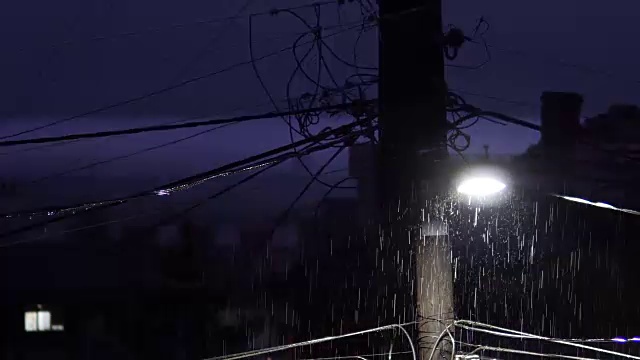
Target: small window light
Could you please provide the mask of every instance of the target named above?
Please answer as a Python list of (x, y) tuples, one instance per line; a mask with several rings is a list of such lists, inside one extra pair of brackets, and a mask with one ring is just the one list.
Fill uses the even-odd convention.
[(56, 331), (60, 331), (64, 329), (57, 330), (56, 327), (62, 327), (62, 325), (54, 325), (54, 328), (52, 328), (51, 321), (51, 311), (46, 311), (40, 310), (38, 311), (29, 311), (25, 312), (24, 318), (25, 324), (24, 322), (25, 331), (28, 332), (51, 331), (52, 329)]
[(37, 312), (25, 312), (25, 331), (27, 332), (31, 332), (38, 331), (37, 322)]
[(38, 319), (38, 330), (41, 331), (47, 331), (51, 330), (51, 313), (48, 311), (38, 311), (37, 315)]

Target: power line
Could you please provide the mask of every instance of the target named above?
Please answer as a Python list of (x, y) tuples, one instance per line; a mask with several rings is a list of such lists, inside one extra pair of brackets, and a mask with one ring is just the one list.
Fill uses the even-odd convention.
[(487, 46), (495, 50), (529, 59), (536, 58), (553, 65), (574, 69), (586, 73), (604, 76), (609, 78), (636, 84), (640, 84), (640, 80), (635, 79), (600, 68), (584, 64), (566, 61), (561, 59), (556, 59), (545, 56), (538, 53), (530, 52), (522, 50), (496, 46), (489, 44)]
[[(178, 81), (185, 76), (192, 67), (197, 65), (212, 47), (217, 43), (220, 38), (224, 36), (228, 27), (224, 27), (223, 31), (218, 32), (208, 40), (204, 47), (184, 66), (182, 70), (178, 72), (170, 82), (171, 83)], [(245, 2), (239, 9), (234, 17), (237, 17), (244, 13), (256, 0), (246, 0)]]
[[(61, 53), (52, 47), (45, 56), (38, 56), (39, 59), (43, 59), (38, 66), (34, 69), (38, 74), (38, 79), (36, 80), (39, 84), (36, 89), (31, 88), (31, 91), (24, 95), (29, 99), (20, 98), (16, 101), (12, 111), (3, 111), (2, 116), (10, 118), (13, 117), (21, 111), (30, 107), (37, 95), (34, 95), (33, 92), (37, 92), (41, 95), (51, 92), (51, 85), (55, 82), (51, 75), (51, 66), (54, 60)], [(80, 21), (83, 17), (81, 12), (79, 12), (73, 16), (73, 20), (65, 23), (65, 29), (63, 33), (74, 31)]]
[[(126, 159), (155, 150), (174, 145), (200, 136), (223, 128), (240, 124), (241, 123), (230, 123), (218, 126), (213, 128), (198, 132), (188, 136), (179, 138), (174, 140), (138, 150), (125, 154), (79, 166), (71, 168), (44, 176), (30, 181), (30, 183), (37, 183), (42, 181), (60, 176), (66, 175), (98, 166), (108, 164), (117, 161)], [(53, 145), (64, 145), (77, 142), (82, 140), (74, 140), (68, 142), (47, 144), (39, 147), (26, 149), (26, 150), (33, 149), (38, 149)], [(184, 121), (176, 121), (169, 123), (171, 124), (183, 122)], [(259, 106), (263, 106), (266, 104), (262, 104)]]
[[(305, 106), (302, 103), (303, 98), (307, 100), (310, 107), (319, 98), (318, 92), (321, 87), (324, 91), (333, 91), (321, 84), (321, 77), (323, 65), (337, 89), (339, 87), (327, 65), (322, 52), (323, 45), (329, 48), (326, 43), (322, 41), (320, 34), (322, 30), (321, 22), (320, 9), (315, 7), (315, 26), (313, 26), (301, 16), (295, 12), (288, 9), (282, 10), (281, 12), (293, 16), (308, 29), (294, 41), (292, 52), (297, 64), (287, 83), (286, 92), (290, 108), (301, 108)], [(292, 102), (290, 96), (290, 87), (298, 71), (304, 75), (311, 83), (315, 84), (315, 89), (313, 95), (309, 94), (305, 97), (300, 97), (297, 104)], [(291, 142), (294, 141), (294, 132), (303, 137), (312, 135), (307, 128), (315, 123), (313, 119), (315, 114), (309, 113), (299, 117), (296, 116), (299, 125), (299, 129), (295, 128), (292, 123), (292, 119), (283, 117), (283, 120), (288, 127)], [(303, 65), (304, 60), (310, 55), (314, 48), (317, 48), (318, 54), (318, 60), (317, 79), (315, 80), (304, 70)], [(273, 97), (259, 71), (255, 61), (252, 61), (252, 67), (257, 80), (267, 96), (271, 101), (276, 111), (281, 111), (277, 104), (273, 101)], [(312, 46), (300, 59), (296, 51), (305, 35), (313, 35)], [(253, 27), (252, 16), (249, 19), (249, 34), (248, 43), (249, 53), (252, 60), (254, 59), (253, 32)], [(317, 182), (330, 188), (331, 185), (315, 177), (312, 172), (302, 159), (298, 158), (299, 162), (308, 174)], [(361, 29), (358, 39), (359, 39), (364, 29), (367, 20), (363, 20), (360, 25)], [(328, 50), (335, 56), (338, 56), (332, 49)]]
[(69, 174), (103, 165), (117, 161), (127, 159), (132, 157), (138, 155), (162, 148), (180, 143), (181, 142), (192, 139), (205, 134), (230, 126), (240, 124), (237, 122), (232, 122), (209, 129), (184, 137), (157, 145), (141, 149), (133, 152), (88, 164), (65, 170), (41, 177), (31, 181), (30, 183), (38, 183), (48, 179)]
[[(198, 82), (235, 69), (250, 64), (255, 61), (260, 61), (280, 54), (292, 49), (292, 45), (254, 59), (234, 64), (218, 70), (182, 81), (178, 83), (161, 88), (141, 95), (93, 109), (79, 114), (64, 118), (39, 126), (12, 134), (0, 137), (0, 140), (14, 137), (54, 126), (87, 116), (96, 114), (144, 100)], [(355, 27), (348, 27), (345, 29), (334, 32), (325, 37), (332, 37), (351, 30)], [(361, 22), (358, 22), (358, 27)]]
[[(208, 25), (221, 23), (225, 23), (246, 18), (247, 15), (234, 15), (234, 16), (203, 19), (189, 22), (169, 24), (164, 26), (150, 27), (135, 31), (128, 31), (112, 34), (100, 35), (88, 38), (76, 40), (67, 40), (46, 45), (45, 47), (54, 49), (56, 48), (76, 46), (88, 44), (96, 42), (100, 42), (125, 38), (135, 37), (147, 34), (186, 28), (201, 25)], [(25, 52), (31, 50), (30, 48), (22, 47), (11, 50), (15, 52)]]
[[(34, 151), (41, 150), (54, 147), (64, 146), (76, 143), (83, 141), (83, 139), (77, 139), (79, 140), (66, 141), (64, 142), (48, 143), (44, 145), (25, 148), (9, 152), (4, 152), (0, 153), (0, 156), (6, 156), (21, 153)], [(170, 125), (189, 122), (204, 118), (203, 114), (200, 116), (194, 116), (178, 120), (174, 120), (166, 122), (160, 123), (160, 125)], [(225, 112), (232, 113), (241, 110), (246, 110), (248, 107), (245, 105), (236, 107)], [(270, 101), (269, 103), (261, 103), (251, 107), (251, 109), (256, 109), (270, 105)], [(281, 102), (286, 102), (286, 100), (278, 100)]]
[(510, 99), (493, 95), (491, 95), (463, 90), (452, 88), (451, 91), (462, 94), (491, 100), (502, 103), (509, 104), (522, 107), (539, 108), (539, 105), (529, 102), (518, 100)]
[[(448, 110), (453, 112), (462, 111), (468, 112), (469, 114), (459, 118), (452, 124), (454, 131), (459, 131), (459, 126), (466, 121), (473, 119), (479, 119), (491, 120), (488, 118), (497, 119), (503, 122), (516, 125), (540, 132), (542, 130), (541, 125), (536, 124), (501, 113), (493, 111), (486, 111), (465, 103), (465, 101), (454, 110)], [(637, 162), (638, 158), (629, 155), (617, 150), (608, 149), (604, 147), (592, 138), (584, 137), (580, 137), (578, 140), (582, 143), (608, 155), (613, 156), (619, 156), (629, 161)]]
[(353, 180), (357, 180), (357, 178), (349, 176), (338, 181), (331, 186), (327, 190), (320, 199), (317, 204), (314, 211), (314, 219), (316, 227), (318, 226), (318, 214), (323, 204), (334, 190), (339, 189), (355, 189), (355, 186), (347, 187), (341, 187), (341, 185), (348, 181)]
[[(74, 46), (123, 38), (135, 37), (143, 35), (192, 27), (202, 25), (222, 24), (239, 20), (246, 19), (248, 15), (239, 13), (234, 15), (226, 17), (219, 17), (209, 18), (187, 22), (170, 24), (161, 26), (151, 27), (139, 30), (122, 32), (113, 34), (100, 35), (84, 39), (74, 40), (67, 40), (47, 45), (46, 48), (56, 48), (61, 47)], [(340, 3), (334, 0), (321, 2), (293, 7), (287, 8), (293, 10), (317, 6), (322, 6)], [(254, 15), (272, 15), (274, 11), (277, 11), (281, 9), (272, 9), (270, 10), (251, 14)], [(31, 50), (24, 47), (10, 50), (14, 52), (23, 52)]]
[[(234, 64), (218, 70), (192, 78), (186, 80), (179, 83), (155, 90), (139, 96), (116, 102), (81, 113), (16, 133), (0, 137), (0, 140), (14, 137), (47, 128), (63, 123), (87, 116), (96, 114), (144, 100), (191, 84), (249, 64), (275, 56), (294, 48), (294, 46), (290, 46), (281, 49), (250, 60)], [(369, 22), (375, 25), (381, 21), (379, 17), (370, 16), (366, 19), (353, 22), (349, 24), (341, 24), (337, 26), (323, 28), (325, 30), (337, 28), (343, 29), (321, 37), (327, 39), (354, 29), (361, 28), (363, 24)], [(423, 11), (426, 7), (416, 7), (411, 9), (391, 14), (384, 15), (384, 19), (395, 19), (418, 12)], [(314, 7), (334, 3), (331, 1), (324, 3), (311, 4), (287, 9), (298, 9), (308, 7)], [(297, 46), (312, 43), (318, 40), (315, 36), (313, 40), (303, 43), (297, 44)], [(275, 9), (268, 12), (270, 14), (277, 14), (281, 9)], [(355, 24), (355, 26), (345, 26), (350, 24)], [(342, 2), (338, 0), (339, 5)]]
[(217, 198), (248, 182), (257, 177), (263, 173), (279, 165), (285, 161), (279, 161), (267, 166), (256, 172), (233, 184), (209, 196), (205, 199), (194, 204), (182, 210), (178, 213), (174, 214), (167, 218), (159, 222), (155, 227), (163, 225), (174, 222), (178, 219), (183, 217), (192, 211), (202, 206), (209, 201)]
[[(198, 63), (205, 54), (208, 49), (220, 38), (222, 33), (217, 33), (217, 35), (213, 37), (203, 50), (190, 61), (187, 64), (179, 74), (175, 76), (175, 80), (171, 80), (171, 84), (177, 81), (188, 71), (188, 69)], [(249, 0), (238, 12), (235, 16), (214, 20), (225, 20), (223, 21), (205, 21), (205, 23), (224, 23), (242, 19), (247, 17), (247, 15), (241, 15), (253, 1)], [(92, 40), (106, 40), (112, 37), (96, 37)], [(273, 11), (257, 13), (253, 15), (269, 15)], [(135, 35), (135, 32), (129, 32), (128, 33), (124, 33), (121, 35)], [(329, 2), (319, 3), (317, 6), (327, 5)], [(302, 8), (311, 6), (313, 5), (297, 6), (296, 8)], [(56, 45), (51, 45), (52, 50), (57, 50)], [(64, 42), (60, 44), (72, 43), (74, 42)], [(199, 24), (204, 22), (195, 22)]]
[[(0, 234), (0, 238), (5, 238), (29, 231), (91, 211), (115, 207), (140, 198), (158, 196), (164, 196), (189, 189), (202, 184), (212, 179), (241, 172), (260, 168), (295, 157), (305, 155), (335, 146), (338, 142), (343, 142), (345, 137), (351, 138), (354, 134), (353, 129), (360, 126), (368, 126), (368, 121), (360, 120), (317, 135), (312, 138), (303, 139), (293, 144), (289, 144), (237, 161), (160, 186), (153, 189), (144, 191), (121, 198), (109, 199), (80, 204), (42, 208), (34, 210), (27, 210), (9, 214), (1, 214), (0, 218), (8, 218), (61, 215), (58, 217), (29, 225)], [(336, 140), (310, 147), (301, 152), (291, 150), (307, 145), (317, 143), (335, 136), (340, 136)]]
[(298, 202), (310, 188), (316, 180), (333, 161), (345, 149), (346, 145), (339, 148), (334, 153), (316, 172), (286, 209), (282, 211), (282, 212), (276, 219), (272, 232), (275, 232), (278, 226), (279, 226), (286, 221), (290, 213)]
[[(357, 104), (350, 103), (325, 106), (308, 109), (287, 111), (285, 112), (271, 112), (260, 114), (247, 115), (223, 119), (216, 119), (203, 121), (199, 121), (170, 125), (160, 125), (108, 131), (88, 133), (82, 133), (59, 136), (5, 141), (0, 142), (0, 147), (16, 146), (19, 145), (45, 143), (53, 143), (81, 139), (101, 138), (152, 132), (165, 131), (206, 126), (219, 125), (282, 117), (313, 111), (314, 112), (321, 112), (329, 110), (347, 110)], [(375, 100), (363, 101), (362, 104), (373, 104)]]
[[(524, 127), (540, 132), (542, 126), (523, 120), (501, 113), (493, 111), (487, 111), (467, 103), (464, 98), (454, 92), (450, 91), (448, 94), (447, 108), (447, 112), (450, 112), (459, 117), (450, 124), (454, 131), (464, 129), (474, 125), (476, 121), (480, 118), (491, 121), (489, 118), (497, 119), (504, 122)], [(463, 123), (472, 119), (477, 119), (470, 125), (463, 126)], [(459, 112), (464, 112), (468, 114), (460, 117)]]
[(490, 111), (484, 111), (482, 110), (474, 115), (482, 118), (487, 117), (494, 118), (504, 122), (516, 125), (523, 127), (540, 132), (541, 130), (541, 126), (530, 122), (513, 117), (501, 113)]
[[(134, 220), (153, 215), (157, 215), (162, 213), (164, 209), (155, 209), (157, 210), (140, 213), (123, 218), (113, 219), (89, 225), (65, 230), (55, 233), (49, 233), (30, 239), (24, 239), (11, 242), (0, 243), (0, 248), (2, 248), (31, 243), (41, 240), (76, 232), (83, 231)], [(205, 199), (178, 212), (157, 223), (154, 227), (165, 225), (175, 221), (203, 205), (207, 202), (215, 199), (227, 193), (257, 177), (261, 174), (278, 165), (285, 161), (281, 161), (265, 167), (237, 182), (226, 187)], [(334, 190), (340, 188), (337, 186), (352, 178), (347, 178), (340, 181), (330, 188), (329, 193)], [(330, 174), (336, 171), (330, 171), (323, 174)], [(321, 202), (327, 197), (326, 193)], [(354, 189), (356, 187), (349, 187)]]
[[(163, 225), (169, 222), (173, 222), (199, 207), (207, 201), (209, 201), (219, 197), (229, 192), (245, 183), (250, 181), (265, 172), (280, 164), (285, 161), (279, 161), (267, 166), (256, 172), (233, 184), (228, 186), (212, 195), (203, 201), (189, 207), (177, 213), (172, 215), (154, 226), (155, 227)], [(36, 238), (25, 240), (19, 240), (12, 242), (0, 244), (0, 248), (18, 245), (20, 244), (29, 243), (54, 236), (58, 236), (79, 231), (86, 230), (133, 220), (152, 215), (156, 215), (162, 212), (162, 210), (158, 209), (153, 211), (137, 214), (124, 218), (102, 222), (95, 224), (67, 230), (54, 234), (45, 234)]]
[[(315, 152), (327, 149), (337, 142), (344, 140), (340, 139), (331, 142), (327, 145), (318, 145), (308, 148), (304, 153), (296, 152), (289, 152), (277, 157), (267, 159), (256, 164), (249, 165), (239, 169), (233, 169), (232, 165), (247, 161), (248, 159), (223, 166), (209, 172), (207, 176), (200, 174), (166, 185), (164, 189), (159, 189), (143, 192), (126, 197), (117, 199), (107, 200), (92, 203), (77, 205), (71, 207), (45, 210), (47, 215), (50, 216), (61, 214), (61, 216), (25, 226), (0, 234), (0, 239), (10, 237), (60, 222), (73, 217), (90, 212), (100, 210), (116, 207), (140, 198), (154, 196), (162, 196), (190, 189), (214, 178), (225, 176), (272, 166), (294, 157), (308, 155)], [(0, 217), (13, 218), (27, 214), (35, 214), (30, 216), (41, 215), (44, 209), (39, 209), (34, 211), (17, 213), (6, 215), (0, 215)], [(251, 157), (256, 158), (268, 153), (274, 152), (276, 150)]]

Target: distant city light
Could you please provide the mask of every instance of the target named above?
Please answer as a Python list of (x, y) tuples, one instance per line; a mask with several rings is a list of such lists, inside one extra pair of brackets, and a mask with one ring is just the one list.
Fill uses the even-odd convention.
[(618, 337), (614, 338), (613, 337), (612, 341), (617, 342), (623, 343), (628, 341), (627, 340), (627, 339), (622, 338)]
[(506, 188), (506, 184), (501, 181), (497, 179), (492, 177), (485, 176), (483, 177), (470, 177), (462, 181), (459, 185), (457, 189), (458, 192), (466, 195), (473, 196), (482, 197), (492, 195), (500, 192)]

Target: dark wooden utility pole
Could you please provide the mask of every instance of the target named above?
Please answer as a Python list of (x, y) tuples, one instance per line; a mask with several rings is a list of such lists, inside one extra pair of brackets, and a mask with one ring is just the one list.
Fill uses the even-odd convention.
[[(394, 289), (398, 292), (415, 296), (412, 302), (416, 307), (417, 320), (421, 321), (421, 360), (428, 360), (435, 338), (446, 328), (447, 320), (452, 318), (453, 296), (451, 253), (446, 230), (434, 223), (432, 214), (434, 199), (443, 189), (438, 183), (438, 169), (446, 157), (446, 86), (444, 78), (443, 39), (441, 12), (441, 0), (380, 0), (380, 82), (379, 87), (380, 109), (380, 192), (384, 213), (382, 229), (387, 255), (392, 260), (385, 271), (397, 272), (397, 282), (404, 283)], [(428, 321), (428, 318), (437, 318), (445, 322)], [(406, 302), (398, 306), (410, 306)], [(434, 358), (440, 358), (437, 351)]]

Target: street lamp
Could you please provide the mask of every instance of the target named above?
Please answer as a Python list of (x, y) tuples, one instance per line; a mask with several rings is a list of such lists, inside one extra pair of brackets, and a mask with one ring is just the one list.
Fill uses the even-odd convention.
[(457, 192), (466, 196), (484, 198), (494, 196), (504, 191), (507, 187), (507, 175), (506, 170), (496, 166), (485, 166), (475, 166), (471, 168), (468, 168), (458, 177), (459, 181), (457, 184)]
[(458, 192), (465, 195), (479, 197), (483, 197), (496, 194), (502, 191), (506, 188), (506, 184), (499, 179), (494, 177), (484, 176), (474, 176), (472, 177), (468, 177), (461, 181), (457, 188)]

